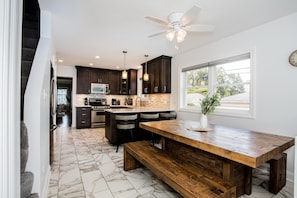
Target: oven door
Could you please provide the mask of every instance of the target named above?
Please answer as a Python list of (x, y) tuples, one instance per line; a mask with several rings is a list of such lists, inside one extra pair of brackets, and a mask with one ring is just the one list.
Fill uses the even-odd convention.
[(91, 113), (91, 127), (93, 128), (100, 127), (104, 127), (105, 125), (105, 111), (103, 110), (92, 110)]

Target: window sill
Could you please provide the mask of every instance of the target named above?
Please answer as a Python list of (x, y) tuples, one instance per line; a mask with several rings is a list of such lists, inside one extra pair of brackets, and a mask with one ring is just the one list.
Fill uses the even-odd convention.
[[(231, 110), (225, 110), (219, 109), (212, 113), (212, 115), (221, 116), (226, 116), (231, 117), (242, 118), (255, 119), (255, 115), (251, 112), (249, 111)], [(182, 112), (191, 113), (196, 113), (201, 114), (200, 109), (188, 108), (182, 107), (178, 109), (180, 110), (178, 111)]]

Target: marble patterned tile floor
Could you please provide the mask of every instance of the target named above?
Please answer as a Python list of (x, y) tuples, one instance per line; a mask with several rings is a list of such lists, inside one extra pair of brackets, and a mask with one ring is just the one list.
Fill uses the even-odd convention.
[[(123, 171), (123, 147), (119, 146), (119, 151), (115, 152), (116, 148), (108, 143), (108, 141), (104, 136), (104, 128), (90, 129), (61, 128), (57, 129), (56, 133), (54, 151), (54, 161), (52, 167), (52, 171), (48, 189), (48, 198), (140, 198), (179, 198), (181, 196), (164, 183), (156, 178), (148, 169), (144, 168), (128, 171)], [(268, 183), (264, 181), (268, 176), (259, 171), (255, 173), (253, 180), (253, 194), (241, 196), (241, 198), (293, 198), (293, 184), (288, 182), (286, 186), (276, 195), (270, 193), (265, 189)]]

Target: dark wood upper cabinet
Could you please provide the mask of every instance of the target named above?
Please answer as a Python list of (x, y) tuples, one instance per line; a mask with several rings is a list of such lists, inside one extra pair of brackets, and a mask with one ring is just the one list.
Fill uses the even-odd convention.
[(120, 94), (125, 95), (137, 95), (137, 70), (133, 69), (128, 69), (130, 70), (127, 70), (128, 75), (127, 79), (122, 79), (122, 75), (121, 77), (120, 88)]
[(84, 67), (76, 66), (77, 72), (77, 94), (90, 94), (91, 84), (91, 69), (89, 68)]
[[(147, 69), (149, 76), (149, 81), (143, 81), (143, 86), (142, 90), (143, 94), (160, 93), (171, 93), (171, 59), (172, 57), (162, 55), (162, 56), (158, 57), (147, 62)], [(145, 63), (142, 64), (143, 68), (143, 75), (145, 72)]]
[(95, 68), (91, 69), (91, 83), (98, 83), (109, 84), (110, 80), (109, 79), (109, 70), (105, 69), (102, 69)]
[(130, 69), (128, 73), (129, 81), (129, 87), (128, 94), (131, 95), (137, 95), (137, 70), (133, 69)]
[(165, 57), (162, 59), (162, 63), (160, 67), (159, 79), (160, 93), (171, 93), (171, 57)]
[(137, 93), (137, 70), (131, 69), (127, 70), (128, 74), (128, 79), (126, 80), (122, 80), (122, 71), (96, 68), (92, 68), (80, 66), (76, 66), (77, 72), (77, 94), (90, 94), (91, 92), (91, 83), (98, 83), (109, 84), (110, 92), (110, 94), (117, 95), (121, 94), (122, 95), (136, 95)]
[(110, 94), (112, 94), (116, 95), (120, 94), (120, 83), (121, 75), (121, 71), (115, 70), (110, 70), (109, 73), (109, 80)]

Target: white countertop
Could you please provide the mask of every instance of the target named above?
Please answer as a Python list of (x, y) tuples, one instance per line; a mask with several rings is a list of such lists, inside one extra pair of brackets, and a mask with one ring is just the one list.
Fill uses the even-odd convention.
[(81, 107), (89, 107), (90, 108), (92, 106), (88, 105), (79, 105), (75, 106), (80, 108)]
[(127, 106), (124, 108), (114, 108), (114, 109), (112, 108), (104, 110), (111, 113), (132, 113), (149, 112), (160, 112), (171, 111), (175, 111), (175, 109), (169, 108), (162, 108), (146, 107), (137, 107), (131, 106)]

